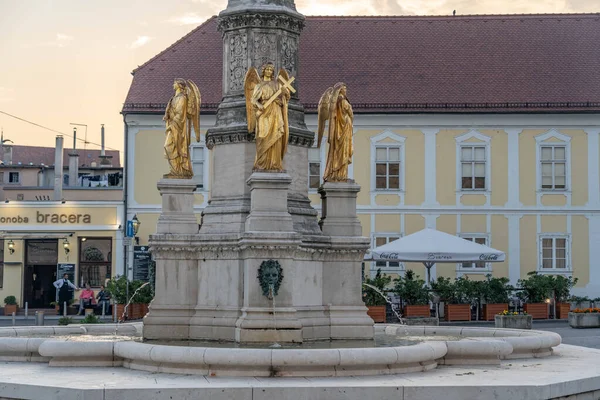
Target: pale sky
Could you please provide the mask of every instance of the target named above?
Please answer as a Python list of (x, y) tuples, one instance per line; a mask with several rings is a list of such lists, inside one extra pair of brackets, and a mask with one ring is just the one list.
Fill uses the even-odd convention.
[[(67, 134), (73, 133), (71, 123), (88, 124), (87, 139), (91, 142), (100, 143), (100, 123), (106, 124), (106, 147), (123, 150), (123, 123), (120, 111), (132, 78), (130, 72), (206, 20), (226, 7), (227, 0), (0, 0), (0, 126), (4, 131), (4, 137), (13, 140), (15, 144), (53, 146), (56, 133), (17, 120), (2, 113), (8, 113)], [(472, 14), (555, 13), (600, 12), (600, 0), (295, 0), (298, 11), (306, 15), (449, 15), (456, 9), (457, 15)], [(78, 127), (78, 138), (83, 138), (84, 127)], [(65, 145), (71, 146), (72, 140), (65, 136)], [(87, 148), (99, 148), (91, 143)]]

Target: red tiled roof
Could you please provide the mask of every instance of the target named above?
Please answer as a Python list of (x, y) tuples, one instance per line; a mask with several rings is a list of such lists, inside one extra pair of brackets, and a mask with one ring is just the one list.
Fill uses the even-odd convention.
[[(49, 166), (53, 166), (55, 161), (55, 149), (51, 147), (25, 146), (20, 145), (12, 145), (12, 165), (18, 165), (19, 161), (23, 165), (29, 165), (31, 162), (34, 166), (43, 164)], [(90, 167), (92, 162), (96, 162), (99, 167), (101, 161), (100, 154), (100, 150), (88, 150), (78, 149), (77, 152), (79, 155), (79, 167)], [(106, 156), (112, 156), (110, 163), (114, 167), (120, 167), (120, 156), (119, 151), (111, 150), (105, 150)], [(63, 163), (64, 167), (68, 167), (69, 163), (69, 153), (72, 153), (72, 149), (63, 149)]]
[[(300, 41), (299, 97), (308, 111), (315, 111), (320, 96), (326, 88), (341, 80), (348, 84), (348, 94), (356, 112), (425, 112), (600, 111), (600, 14), (544, 14), (540, 15), (502, 15), (415, 17), (308, 17)], [(172, 80), (178, 77), (192, 79), (199, 85), (203, 99), (203, 111), (214, 112), (222, 96), (222, 39), (216, 28), (215, 16), (134, 71), (134, 77), (122, 112), (161, 113), (172, 93)]]

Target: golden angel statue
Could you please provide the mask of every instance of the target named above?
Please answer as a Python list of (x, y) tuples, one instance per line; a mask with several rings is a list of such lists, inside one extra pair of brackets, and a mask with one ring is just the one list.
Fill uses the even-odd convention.
[(353, 112), (352, 107), (347, 98), (347, 89), (346, 84), (341, 82), (332, 87), (328, 88), (321, 97), (318, 106), (318, 139), (317, 146), (320, 148), (326, 123), (329, 119), (328, 140), (329, 148), (326, 162), (326, 166), (323, 180), (333, 182), (344, 182), (348, 180), (348, 166), (352, 163), (353, 149)]
[(192, 127), (195, 132), (196, 142), (200, 141), (199, 115), (200, 111), (201, 99), (200, 91), (193, 81), (177, 78), (174, 82), (173, 87), (175, 94), (168, 102), (163, 120), (166, 122), (166, 138), (164, 146), (164, 154), (170, 166), (170, 172), (164, 176), (164, 178), (177, 179), (189, 179), (193, 177), (193, 173), (189, 148), (191, 143), (191, 133)]
[(291, 84), (295, 78), (290, 78), (286, 70), (281, 68), (277, 77), (274, 76), (274, 65), (270, 62), (262, 66), (260, 76), (255, 67), (250, 67), (246, 74), (244, 86), (248, 127), (248, 132), (255, 132), (256, 146), (256, 154), (254, 166), (254, 170), (284, 171), (282, 161), (287, 149), (289, 135), (288, 114), (288, 101), (290, 97), (290, 92), (296, 92)]

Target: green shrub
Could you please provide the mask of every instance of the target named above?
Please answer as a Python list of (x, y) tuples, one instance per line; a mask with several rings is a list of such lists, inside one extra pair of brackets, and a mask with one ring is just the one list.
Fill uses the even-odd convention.
[(524, 294), (524, 296), (529, 303), (543, 303), (550, 296), (553, 288), (552, 276), (539, 274), (535, 271), (532, 271), (527, 274), (528, 279), (518, 279), (518, 285)]
[(430, 298), (429, 291), (425, 284), (425, 280), (421, 279), (411, 270), (407, 270), (404, 277), (400, 277), (394, 280), (395, 285), (394, 290), (406, 305), (428, 305)]
[(96, 324), (101, 323), (100, 320), (96, 315), (92, 314), (87, 314), (83, 320), (80, 322), (83, 324)]
[(387, 304), (386, 300), (378, 291), (385, 294), (386, 287), (390, 284), (392, 279), (391, 277), (381, 273), (381, 269), (378, 269), (374, 278), (372, 279), (369, 278), (365, 279), (365, 284), (371, 285), (377, 289), (377, 291), (368, 286), (363, 286), (363, 300), (367, 306), (379, 306)]
[(16, 297), (12, 295), (10, 295), (5, 297), (4, 302), (5, 305), (15, 305), (17, 304), (16, 299)]
[(490, 274), (486, 274), (486, 281), (484, 281), (483, 296), (488, 304), (492, 304), (509, 303), (509, 291), (513, 289), (511, 285), (509, 285), (509, 279), (505, 277), (494, 277)]
[(62, 316), (58, 321), (58, 325), (68, 325), (72, 323), (73, 323), (73, 321), (71, 317), (66, 317)]
[(106, 291), (109, 292), (114, 301), (119, 304), (126, 304), (130, 298), (133, 303), (140, 303), (149, 304), (154, 296), (154, 294), (151, 283), (144, 287), (137, 293), (135, 298), (132, 298), (137, 289), (141, 287), (145, 282), (137, 280), (129, 282), (129, 299), (127, 297), (127, 278), (123, 275), (111, 278), (106, 285)]

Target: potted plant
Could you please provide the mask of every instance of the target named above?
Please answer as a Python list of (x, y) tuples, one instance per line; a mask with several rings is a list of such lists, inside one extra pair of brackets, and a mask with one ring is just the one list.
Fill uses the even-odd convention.
[(116, 276), (112, 278), (107, 282), (106, 286), (106, 290), (111, 296), (115, 305), (115, 309), (117, 316), (117, 320), (127, 319), (127, 315), (124, 315), (124, 308), (127, 302), (127, 278), (123, 275), (119, 276)]
[(391, 277), (381, 273), (381, 269), (378, 269), (374, 278), (373, 279), (367, 278), (363, 287), (363, 299), (368, 309), (367, 314), (376, 322), (386, 322), (386, 307), (387, 301), (384, 292), (386, 288), (391, 282)]
[(512, 288), (509, 284), (509, 279), (505, 277), (494, 277), (490, 274), (486, 274), (486, 279), (483, 283), (483, 296), (486, 302), (483, 306), (483, 319), (487, 321), (494, 320), (496, 315), (508, 309), (509, 297), (508, 293)]
[(582, 309), (576, 308), (569, 313), (568, 318), (568, 322), (571, 327), (576, 328), (600, 328), (600, 308), (590, 308)]
[(558, 275), (554, 276), (548, 276), (550, 284), (553, 293), (556, 306), (556, 315), (553, 317), (560, 319), (567, 319), (570, 309), (570, 304), (568, 300), (570, 296), (570, 290), (574, 287), (578, 280), (578, 278), (566, 277)]
[(16, 299), (16, 297), (12, 295), (10, 295), (5, 297), (4, 302), (5, 305), (4, 310), (4, 315), (7, 316), (11, 316), (14, 311), (15, 315), (18, 311), (18, 307)]
[(419, 278), (412, 270), (407, 270), (404, 277), (400, 277), (394, 280), (395, 284), (394, 290), (401, 299), (404, 304), (403, 313), (403, 317), (430, 317), (430, 298), (429, 291), (425, 284), (424, 280)]
[(529, 278), (525, 279), (519, 279), (518, 282), (519, 289), (523, 291), (528, 302), (524, 306), (524, 311), (531, 315), (533, 319), (548, 319), (548, 305), (547, 300), (552, 289), (551, 280), (550, 276), (538, 274), (535, 270), (527, 274)]
[(467, 299), (467, 295), (464, 290), (469, 283), (468, 279), (464, 278), (457, 279), (453, 283), (449, 278), (439, 277), (436, 281), (432, 282), (431, 286), (433, 290), (440, 298), (440, 300), (444, 302), (444, 316), (446, 321), (471, 321), (471, 316), (470, 305)]
[(496, 328), (526, 329), (532, 329), (532, 316), (525, 312), (521, 313), (515, 312), (509, 312), (508, 310), (504, 310), (494, 316)]

